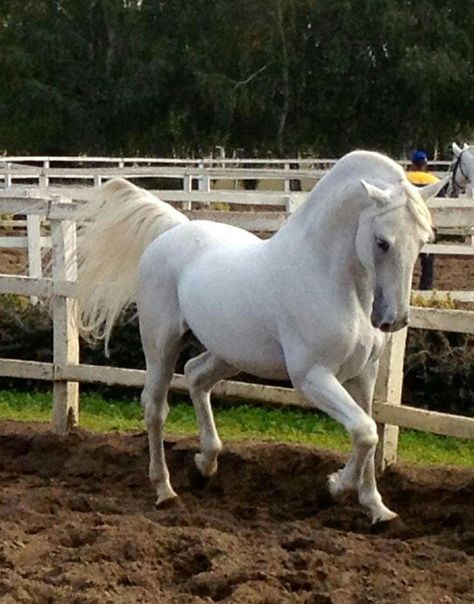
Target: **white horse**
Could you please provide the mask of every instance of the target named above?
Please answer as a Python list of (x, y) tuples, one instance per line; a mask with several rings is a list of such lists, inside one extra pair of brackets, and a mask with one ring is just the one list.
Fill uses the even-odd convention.
[(474, 198), (474, 146), (470, 145), (464, 144), (462, 149), (453, 141), (452, 148), (454, 156), (452, 167), (451, 179), (449, 184), (448, 195), (457, 197), (460, 191), (465, 190), (467, 197)]
[(96, 200), (87, 204), (80, 217), (79, 250), (80, 303), (82, 322), (90, 335), (108, 338), (115, 319), (127, 303), (137, 300), (142, 342), (146, 359), (146, 384), (142, 394), (150, 453), (149, 475), (160, 505), (175, 498), (164, 456), (162, 431), (168, 412), (167, 395), (175, 364), (187, 335), (192, 331), (207, 351), (186, 363), (185, 371), (200, 430), (200, 450), (194, 462), (202, 477), (211, 477), (217, 471), (217, 459), (222, 446), (217, 433), (210, 404), (210, 391), (217, 382), (243, 371), (262, 378), (288, 379), (310, 402), (344, 425), (352, 438), (353, 451), (345, 467), (327, 478), (331, 497), (338, 499), (357, 489), (360, 503), (367, 509), (373, 523), (390, 521), (397, 516), (384, 505), (374, 478), (374, 453), (378, 438), (376, 425), (370, 414), (378, 363), (388, 333), (404, 328), (409, 321), (409, 301), (413, 267), (422, 246), (432, 235), (430, 215), (423, 200), (436, 194), (439, 184), (415, 190), (398, 164), (379, 153), (357, 151), (344, 156), (310, 193), (307, 199), (272, 238), (264, 241), (242, 229), (208, 221), (189, 221), (182, 213), (125, 180), (113, 180), (103, 185)]

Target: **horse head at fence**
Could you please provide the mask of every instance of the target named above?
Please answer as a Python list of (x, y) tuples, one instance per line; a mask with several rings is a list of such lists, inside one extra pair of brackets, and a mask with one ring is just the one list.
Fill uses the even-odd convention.
[(452, 147), (454, 158), (451, 169), (452, 171), (449, 194), (451, 196), (457, 197), (461, 191), (465, 190), (467, 197), (474, 198), (474, 146), (465, 143), (461, 149), (454, 141)]
[[(343, 157), (315, 187), (306, 200), (272, 238), (263, 240), (237, 227), (205, 220), (189, 221), (184, 215), (126, 180), (109, 181), (98, 193), (98, 199), (86, 208), (79, 232), (79, 300), (83, 325), (91, 334), (108, 337), (117, 314), (132, 300), (137, 301), (141, 335), (147, 366), (146, 381), (142, 396), (150, 448), (150, 476), (160, 506), (175, 498), (164, 455), (163, 430), (168, 410), (167, 395), (177, 358), (191, 332), (207, 350), (186, 363), (185, 372), (200, 431), (200, 452), (195, 455), (195, 470), (204, 482), (215, 473), (222, 444), (217, 433), (210, 403), (210, 393), (215, 383), (243, 371), (262, 378), (289, 379), (310, 404), (342, 423), (352, 438), (353, 450), (346, 467), (329, 475), (326, 487), (332, 499), (343, 498), (348, 492), (356, 490), (373, 523), (392, 521), (397, 515), (384, 505), (375, 483), (374, 462), (378, 431), (370, 413), (378, 365), (388, 333), (407, 325), (411, 277), (415, 261), (422, 245), (431, 237), (431, 218), (423, 200), (435, 195), (441, 183), (415, 190), (398, 164), (382, 154), (358, 150)], [(107, 279), (99, 288), (93, 281)]]

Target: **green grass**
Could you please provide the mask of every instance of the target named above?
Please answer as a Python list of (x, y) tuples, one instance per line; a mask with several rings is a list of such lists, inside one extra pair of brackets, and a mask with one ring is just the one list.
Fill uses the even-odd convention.
[[(350, 450), (350, 442), (342, 427), (327, 417), (318, 413), (286, 408), (279, 409), (249, 405), (230, 405), (221, 403), (215, 405), (214, 411), (220, 436), (224, 440), (249, 439), (310, 444), (322, 448), (346, 451)], [(470, 441), (440, 436), (409, 430), (402, 430), (400, 438), (400, 458), (405, 461), (423, 464), (450, 464), (474, 467), (474, 441)], [(142, 410), (137, 400), (125, 401), (106, 401), (96, 394), (83, 394), (81, 398), (80, 426), (97, 432), (137, 430), (143, 430)], [(51, 394), (42, 392), (22, 393), (11, 391), (0, 391), (0, 420), (10, 419), (24, 421), (49, 421), (51, 414)], [(172, 404), (166, 428), (167, 434), (196, 434), (197, 430), (194, 414), (191, 404), (183, 399)]]

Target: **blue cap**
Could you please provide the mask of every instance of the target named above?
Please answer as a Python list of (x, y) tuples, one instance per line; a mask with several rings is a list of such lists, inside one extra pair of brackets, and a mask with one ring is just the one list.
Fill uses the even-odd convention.
[(427, 162), (428, 158), (427, 153), (421, 150), (416, 150), (413, 154), (411, 158), (412, 163), (416, 163)]

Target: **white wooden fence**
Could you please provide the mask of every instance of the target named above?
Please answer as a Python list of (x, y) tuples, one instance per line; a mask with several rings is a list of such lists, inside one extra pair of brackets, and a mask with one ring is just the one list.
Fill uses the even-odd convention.
[[(197, 207), (204, 208), (199, 210), (201, 218), (227, 222), (251, 231), (273, 233), (283, 224), (287, 214), (293, 212), (306, 197), (306, 193), (295, 192), (209, 191), (191, 190), (185, 191), (149, 190), (164, 201), (170, 202), (183, 211), (191, 211)], [(28, 275), (32, 277), (41, 277), (41, 247), (51, 247), (51, 237), (41, 235), (41, 223), (39, 215), (27, 215), (25, 220), (0, 219), (0, 248), (28, 248)], [(470, 200), (462, 198), (454, 199), (437, 198), (429, 202), (434, 224), (440, 231), (461, 233), (467, 236), (471, 233), (474, 226), (474, 203)], [(91, 187), (50, 187), (43, 189), (28, 187), (12, 187), (8, 189), (0, 189), (0, 199), (11, 197), (33, 199), (39, 195), (52, 195), (52, 199), (64, 197), (65, 192), (76, 201), (86, 200), (90, 195)], [(424, 246), (423, 252), (441, 255), (474, 256), (474, 246), (470, 244), (437, 243)], [(465, 302), (474, 302), (474, 292), (458, 291), (447, 292), (453, 299)], [(228, 210), (239, 206), (239, 211), (217, 212), (213, 210), (223, 205)], [(19, 228), (27, 229), (27, 235), (14, 236), (14, 231)], [(260, 208), (257, 212), (242, 211), (242, 207)], [(1, 235), (2, 227), (12, 231), (9, 236)]]
[[(69, 199), (40, 196), (14, 196), (7, 192), (0, 198), (0, 214), (25, 215), (28, 227), (32, 224), (39, 245), (49, 244), (48, 238), (38, 239), (38, 224), (45, 219), (50, 226), (50, 235), (53, 254), (53, 277), (0, 275), (0, 294), (8, 293), (39, 297), (51, 296), (53, 301), (54, 357), (52, 363), (42, 363), (25, 360), (0, 359), (0, 375), (5, 376), (53, 381), (53, 427), (58, 433), (65, 434), (78, 420), (78, 383), (83, 382), (114, 384), (141, 387), (144, 382), (144, 371), (80, 364), (78, 354), (79, 337), (75, 320), (77, 311), (75, 299), (75, 224), (71, 219), (75, 204)], [(401, 395), (405, 342), (407, 329), (392, 335), (383, 358), (378, 377), (373, 413), (380, 430), (380, 445), (378, 451), (378, 467), (382, 468), (396, 459), (399, 426), (463, 438), (474, 438), (474, 419), (433, 412), (401, 405)], [(273, 195), (270, 202), (286, 211), (274, 212), (218, 212), (210, 210), (188, 210), (187, 214), (192, 218), (209, 218), (235, 224), (254, 231), (275, 231), (294, 207), (294, 200), (288, 195)], [(217, 397), (267, 404), (309, 407), (309, 403), (291, 389), (230, 381), (223, 381), (214, 390)], [(411, 328), (432, 329), (474, 334), (474, 312), (420, 308), (412, 308)], [(430, 204), (435, 224), (454, 226), (472, 224), (473, 214), (472, 204), (457, 200), (435, 200)], [(171, 386), (175, 391), (187, 392), (183, 375), (175, 375)], [(176, 201), (187, 204), (191, 198), (184, 197)]]
[[(182, 190), (187, 191), (193, 189), (193, 182), (197, 182), (199, 190), (210, 190), (211, 182), (229, 181), (233, 186), (226, 188), (237, 188), (238, 181), (271, 181), (274, 189), (290, 190), (290, 181), (299, 179), (303, 190), (309, 191), (314, 185), (334, 164), (336, 160), (332, 159), (289, 158), (279, 159), (245, 159), (240, 158), (226, 159), (202, 158), (202, 159), (106, 157), (54, 157), (40, 156), (36, 157), (12, 156), (0, 158), (0, 183), (6, 188), (19, 184), (28, 183), (33, 186), (44, 188), (66, 182), (80, 182), (81, 184), (99, 186), (104, 179), (119, 176), (141, 180), (153, 178), (182, 181)], [(451, 162), (437, 161), (431, 163), (434, 173), (443, 177), (449, 168)], [(405, 168), (410, 162), (400, 161)]]

